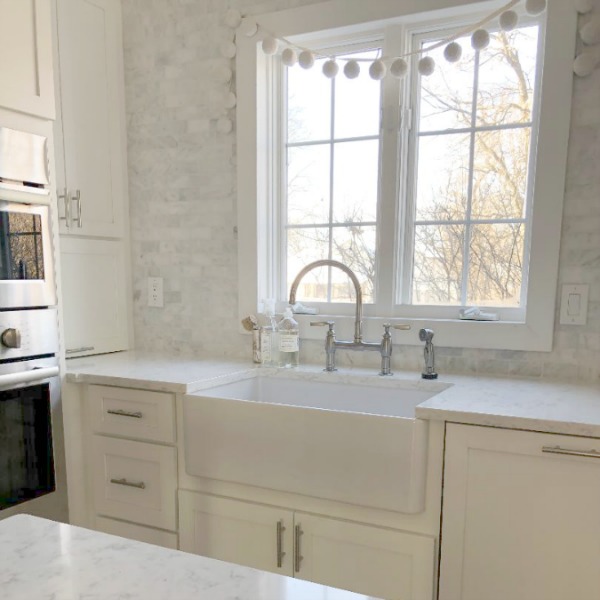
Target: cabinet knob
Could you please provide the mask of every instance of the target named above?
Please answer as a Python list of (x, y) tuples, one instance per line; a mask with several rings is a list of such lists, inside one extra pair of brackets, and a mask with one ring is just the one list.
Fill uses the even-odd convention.
[(14, 328), (9, 328), (4, 330), (0, 336), (0, 341), (2, 345), (8, 348), (21, 348), (21, 334), (19, 330)]

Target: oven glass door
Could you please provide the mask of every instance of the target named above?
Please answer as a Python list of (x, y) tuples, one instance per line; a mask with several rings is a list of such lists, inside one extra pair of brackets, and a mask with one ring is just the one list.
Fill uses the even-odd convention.
[(32, 205), (0, 201), (0, 309), (51, 306), (57, 304), (52, 265), (51, 243), (48, 223), (49, 207), (44, 205)]
[(4, 509), (51, 492), (55, 490), (55, 482), (51, 422), (50, 384), (44, 383), (36, 385), (3, 391), (0, 391), (0, 509)]

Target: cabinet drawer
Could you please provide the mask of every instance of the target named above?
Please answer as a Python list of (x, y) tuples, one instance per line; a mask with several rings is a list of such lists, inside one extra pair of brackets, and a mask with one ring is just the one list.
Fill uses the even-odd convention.
[(102, 517), (96, 517), (96, 530), (129, 539), (152, 544), (172, 549), (177, 549), (178, 545), (177, 538), (177, 534), (150, 528), (145, 526), (131, 524)]
[(95, 512), (101, 515), (127, 520), (168, 530), (176, 531), (176, 452), (175, 448), (98, 436), (93, 436), (92, 447), (92, 457), (94, 504)]
[(175, 409), (174, 398), (172, 394), (105, 386), (90, 385), (87, 394), (89, 412), (92, 430), (96, 433), (121, 436), (156, 442), (175, 443)]

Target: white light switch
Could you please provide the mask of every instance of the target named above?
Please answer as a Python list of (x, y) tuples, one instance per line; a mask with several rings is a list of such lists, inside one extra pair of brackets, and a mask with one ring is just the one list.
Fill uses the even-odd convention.
[(164, 306), (163, 291), (163, 278), (159, 277), (148, 277), (148, 307), (157, 307), (161, 308)]
[(589, 285), (580, 284), (578, 285), (563, 285), (561, 297), (560, 318), (560, 323), (566, 325), (585, 325), (587, 321), (587, 315), (589, 291)]

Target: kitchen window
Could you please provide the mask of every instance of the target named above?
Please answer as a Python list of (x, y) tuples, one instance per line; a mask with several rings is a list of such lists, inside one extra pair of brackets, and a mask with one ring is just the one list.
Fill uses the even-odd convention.
[[(388, 76), (381, 83), (370, 79), (366, 61), (357, 80), (348, 80), (341, 72), (333, 81), (323, 76), (319, 62), (310, 70), (283, 67), (278, 59), (256, 55), (257, 83), (265, 81), (257, 96), (257, 142), (265, 141), (256, 179), (256, 299), (272, 296), (285, 303), (291, 281), (302, 266), (320, 258), (338, 259), (355, 271), (363, 287), (367, 335), (377, 340), (381, 319), (413, 319), (447, 333), (441, 345), (516, 349), (549, 350), (551, 345), (570, 97), (570, 72), (561, 71), (556, 63), (568, 56), (569, 41), (557, 36), (565, 9), (551, 2), (547, 14), (535, 19), (522, 16), (518, 29), (506, 34), (489, 25), (491, 44), (480, 53), (471, 49), (469, 36), (459, 39), (464, 55), (458, 64), (447, 64), (440, 49), (430, 52), (438, 67), (431, 77), (420, 77), (413, 63), (409, 76), (400, 81)], [(462, 9), (461, 14), (412, 16), (408, 24), (400, 17), (340, 34), (339, 30), (297, 38), (323, 55), (364, 59), (400, 55), (446, 38), (482, 14)], [(353, 289), (343, 272), (326, 268), (307, 274), (297, 296), (304, 303), (318, 306), (321, 314), (333, 315), (343, 328), (352, 313)], [(458, 308), (474, 305), (500, 314), (501, 322), (492, 324), (459, 322)], [(553, 91), (557, 77), (568, 84), (568, 94)], [(563, 147), (552, 154), (541, 140), (552, 140)], [(549, 190), (547, 177), (555, 177), (561, 189)], [(548, 119), (554, 106), (558, 130)], [(240, 178), (244, 178), (243, 148)], [(247, 239), (240, 228), (240, 244)], [(239, 208), (245, 212), (242, 193)], [(281, 13), (271, 17), (282, 22)]]

